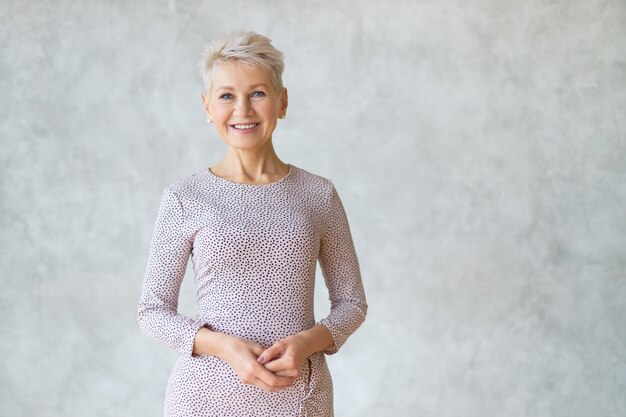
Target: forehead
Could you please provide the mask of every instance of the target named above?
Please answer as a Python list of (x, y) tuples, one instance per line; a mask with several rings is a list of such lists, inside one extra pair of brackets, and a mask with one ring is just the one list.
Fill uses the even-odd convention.
[(272, 84), (271, 75), (269, 69), (257, 64), (251, 64), (234, 61), (217, 64), (214, 68), (212, 79), (212, 87), (213, 91), (221, 88), (228, 87), (236, 89), (244, 89), (255, 84), (266, 83), (270, 88)]

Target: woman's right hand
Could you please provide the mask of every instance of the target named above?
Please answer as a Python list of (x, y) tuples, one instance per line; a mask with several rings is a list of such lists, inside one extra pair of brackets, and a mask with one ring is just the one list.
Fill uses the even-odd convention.
[(228, 363), (238, 376), (241, 382), (245, 384), (257, 386), (267, 392), (272, 392), (281, 390), (289, 386), (295, 381), (296, 377), (279, 376), (269, 370), (257, 361), (260, 354), (265, 351), (265, 348), (254, 342), (235, 336), (223, 334), (224, 338), (219, 357)]

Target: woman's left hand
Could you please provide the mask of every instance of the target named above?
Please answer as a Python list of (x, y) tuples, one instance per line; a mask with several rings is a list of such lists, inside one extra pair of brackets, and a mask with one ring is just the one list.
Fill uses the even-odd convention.
[(300, 375), (300, 371), (305, 361), (310, 354), (308, 351), (305, 338), (298, 335), (291, 335), (279, 341), (261, 353), (257, 360), (260, 363), (265, 365), (266, 369), (274, 373), (278, 376), (284, 376), (298, 378)]

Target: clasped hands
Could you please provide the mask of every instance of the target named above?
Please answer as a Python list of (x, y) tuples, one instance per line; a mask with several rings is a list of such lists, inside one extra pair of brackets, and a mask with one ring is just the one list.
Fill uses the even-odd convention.
[(305, 340), (298, 335), (292, 335), (283, 339), (266, 349), (259, 344), (233, 335), (222, 358), (231, 366), (238, 376), (242, 383), (256, 386), (267, 392), (279, 391), (289, 386), (299, 377), (302, 366), (311, 353), (307, 351)]

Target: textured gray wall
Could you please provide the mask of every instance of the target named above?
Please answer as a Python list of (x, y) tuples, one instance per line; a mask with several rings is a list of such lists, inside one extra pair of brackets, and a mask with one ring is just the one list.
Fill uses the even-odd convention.
[[(455, 0), (373, 2), (297, 1), (37, 2), (0, 1), (1, 254), (0, 329), (0, 416), (160, 416), (166, 380), (177, 355), (142, 335), (134, 319), (160, 193), (165, 185), (220, 161), (226, 148), (205, 120), (200, 102), (201, 81), (195, 66), (204, 43), (223, 31), (244, 27), (269, 35), (286, 54), (285, 82), (290, 94), (289, 116), (275, 132), (275, 146), (281, 159), (332, 179), (340, 191), (350, 219), (370, 306), (368, 319), (337, 355), (328, 358), (335, 384), (337, 416), (626, 416), (626, 158), (626, 5), (623, 1)], [(195, 315), (193, 279), (188, 273), (181, 295), (181, 312)], [(323, 282), (318, 280), (318, 317), (327, 312)]]

